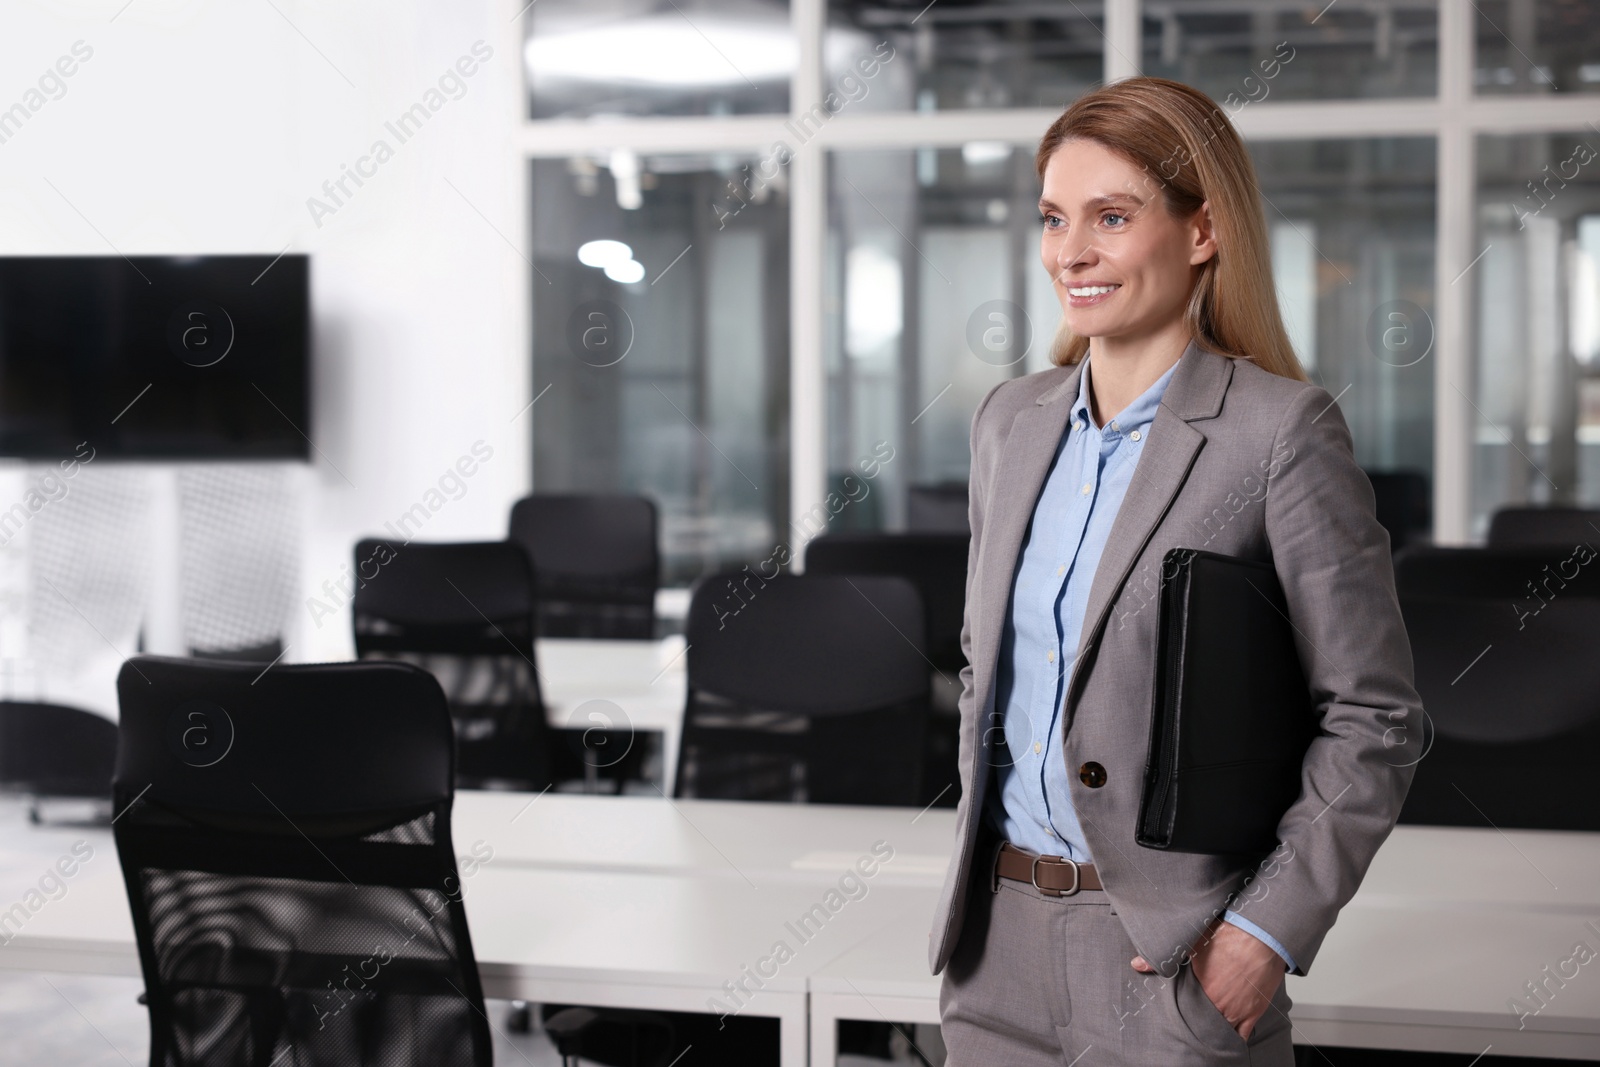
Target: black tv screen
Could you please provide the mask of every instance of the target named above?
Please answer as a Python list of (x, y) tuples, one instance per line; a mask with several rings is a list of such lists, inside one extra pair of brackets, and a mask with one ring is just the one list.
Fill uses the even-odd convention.
[(63, 460), (86, 441), (98, 459), (307, 459), (309, 443), (309, 258), (304, 255), (248, 255), (161, 257), (0, 257), (0, 455), (30, 459)]

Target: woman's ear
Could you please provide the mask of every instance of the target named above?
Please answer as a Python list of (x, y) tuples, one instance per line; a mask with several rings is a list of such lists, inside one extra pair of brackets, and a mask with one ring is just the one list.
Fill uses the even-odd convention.
[(1189, 226), (1191, 231), (1191, 266), (1202, 265), (1213, 257), (1218, 251), (1208, 201), (1203, 202), (1191, 218)]

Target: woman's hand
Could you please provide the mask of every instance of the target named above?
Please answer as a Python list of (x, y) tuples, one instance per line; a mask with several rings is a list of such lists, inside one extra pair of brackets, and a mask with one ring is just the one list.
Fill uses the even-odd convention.
[[(1205, 994), (1244, 1040), (1248, 1040), (1256, 1025), (1267, 1009), (1285, 975), (1284, 960), (1269, 946), (1245, 930), (1218, 919), (1195, 945), (1190, 965)], [(1157, 973), (1143, 957), (1135, 957), (1131, 962), (1134, 969), (1143, 973)]]

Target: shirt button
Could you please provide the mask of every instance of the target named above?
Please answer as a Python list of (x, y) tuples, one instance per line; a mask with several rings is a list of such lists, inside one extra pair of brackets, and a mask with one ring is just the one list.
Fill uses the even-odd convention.
[(1058, 566), (1057, 576), (1064, 575), (1065, 569), (1065, 565), (1063, 564)]
[(1114, 431), (1118, 430), (1119, 428), (1117, 421), (1113, 421), (1110, 425), (1110, 428)]
[(1092, 483), (1085, 483), (1083, 486), (1081, 491), (1083, 495), (1089, 495), (1092, 490)]
[(1139, 430), (1135, 430), (1130, 433), (1130, 439), (1136, 442), (1141, 439), (1141, 433)]
[(1040, 753), (1042, 749), (1041, 743), (1035, 742), (1034, 746), (1034, 750), (1036, 754)]
[(1055, 662), (1055, 651), (1050, 649), (1047, 653), (1047, 661), (1051, 663)]
[(1084, 426), (1083, 422), (1080, 420), (1075, 420), (1072, 425), (1074, 430), (1082, 430)]

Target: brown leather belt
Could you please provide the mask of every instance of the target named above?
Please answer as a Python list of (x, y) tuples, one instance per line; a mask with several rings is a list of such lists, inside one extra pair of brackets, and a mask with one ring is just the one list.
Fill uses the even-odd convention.
[(1058, 856), (1037, 856), (1004, 843), (997, 855), (992, 889), (998, 892), (998, 879), (1003, 878), (1029, 884), (1045, 894), (1053, 896), (1071, 896), (1083, 890), (1102, 891), (1103, 887), (1095, 867), (1091, 864), (1062, 859)]

